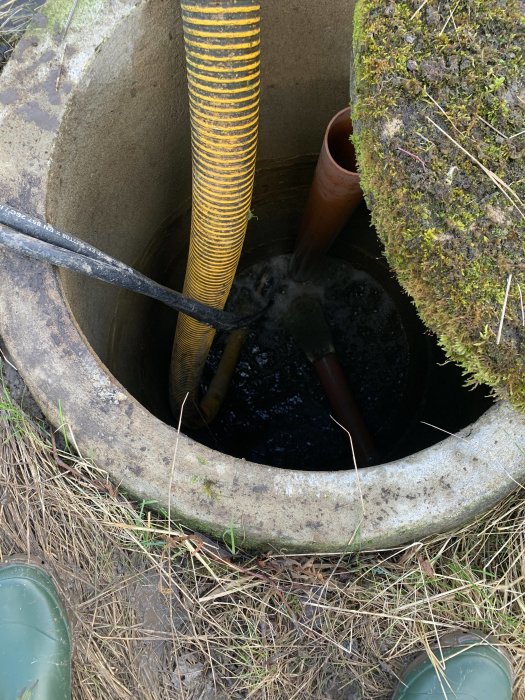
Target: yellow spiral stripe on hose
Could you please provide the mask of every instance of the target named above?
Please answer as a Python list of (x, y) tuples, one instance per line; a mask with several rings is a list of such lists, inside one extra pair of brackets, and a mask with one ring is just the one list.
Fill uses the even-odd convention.
[(259, 13), (260, 9), (260, 4), (248, 4), (243, 6), (235, 5), (229, 3), (219, 6), (208, 5), (203, 2), (193, 5), (181, 3), (182, 12), (192, 14), (220, 14), (251, 13), (249, 12)]
[[(216, 19), (193, 18), (187, 15), (184, 20), (187, 25), (212, 26), (216, 26), (218, 23)], [(254, 21), (253, 18), (239, 18), (234, 21), (237, 26), (249, 25), (253, 25)], [(258, 32), (254, 32), (251, 34), (255, 34)], [(236, 36), (236, 34), (233, 35)]]
[[(253, 98), (258, 97), (259, 91), (255, 91), (253, 94), (246, 97), (240, 97), (236, 96), (232, 99), (218, 98), (214, 95), (203, 94), (199, 94), (195, 88), (195, 86), (190, 86), (190, 94), (192, 101), (197, 104), (200, 102), (202, 107), (207, 107), (206, 103), (221, 105), (224, 112), (228, 111), (223, 106), (227, 104), (229, 111), (233, 108), (242, 107), (248, 108), (253, 103)], [(250, 105), (239, 105), (239, 103), (244, 103), (249, 101)], [(212, 109), (209, 113), (213, 114)]]
[[(227, 134), (233, 134), (249, 128), (257, 129), (257, 113), (252, 112), (247, 115), (243, 115), (234, 120), (228, 120), (228, 119), (218, 115), (218, 113), (215, 114), (213, 123), (210, 128), (217, 132), (224, 132)], [(202, 120), (195, 116), (194, 124), (204, 131), (205, 129), (210, 127), (210, 122), (207, 120)]]
[[(253, 49), (259, 45), (258, 40), (253, 40), (249, 42), (238, 44), (225, 44), (221, 45), (221, 48), (226, 51)], [(193, 40), (186, 40), (186, 52), (188, 49), (188, 45), (195, 48), (203, 49), (203, 54), (208, 48), (210, 44)], [(232, 55), (227, 58), (232, 61), (238, 60), (246, 60), (244, 56)], [(219, 55), (215, 57), (207, 57), (207, 60), (212, 61), (220, 61), (224, 59), (224, 55)]]
[[(231, 102), (229, 107), (220, 107), (214, 106), (213, 109), (210, 109), (210, 114), (215, 115), (223, 115), (227, 115), (232, 113)], [(253, 109), (253, 104), (250, 103), (249, 105), (237, 106), (236, 109), (237, 112), (249, 112), (249, 110)], [(190, 111), (194, 106), (200, 102), (194, 98), (190, 91), (189, 97), (190, 99)], [(238, 121), (247, 117), (241, 114), (240, 115), (231, 119), (232, 122)]]
[[(224, 307), (233, 281), (244, 240), (252, 196), (256, 154), (260, 83), (260, 8), (258, 3), (246, 1), (240, 5), (233, 0), (225, 0), (218, 6), (208, 0), (201, 0), (181, 5), (186, 52), (192, 138), (192, 218), (189, 255), (183, 294), (219, 309)], [(194, 407), (198, 405), (198, 388), (201, 375), (215, 331), (209, 327), (180, 313), (176, 331), (171, 364), (170, 393), (173, 411), (177, 413), (186, 395), (191, 397), (185, 405), (185, 414), (191, 419)]]
[[(186, 58), (187, 65), (191, 66), (194, 69), (200, 69), (208, 73), (222, 73), (224, 69), (220, 66), (213, 65), (208, 65), (199, 61), (191, 60), (188, 55)], [(229, 68), (231, 73), (238, 73), (242, 72), (247, 74), (254, 69), (258, 69), (260, 65), (260, 61), (257, 60), (247, 65), (233, 67)]]
[[(206, 62), (213, 66), (219, 63), (227, 63), (230, 70), (235, 70), (237, 61), (246, 63), (248, 60), (252, 61), (259, 58), (261, 52), (258, 47), (253, 53), (247, 54), (244, 49), (240, 54), (236, 54), (229, 51), (223, 56), (214, 56), (206, 55), (200, 51), (196, 51), (189, 46), (188, 42), (186, 42), (186, 55), (190, 58), (204, 58)], [(258, 42), (254, 42), (253, 48), (258, 46)], [(195, 42), (191, 42), (193, 47)], [(195, 48), (199, 48), (197, 45)]]

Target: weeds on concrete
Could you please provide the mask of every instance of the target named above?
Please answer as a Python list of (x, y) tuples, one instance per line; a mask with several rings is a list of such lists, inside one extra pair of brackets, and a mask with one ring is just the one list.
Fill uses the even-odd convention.
[(522, 268), (525, 214), (522, 166), (525, 144), (524, 117), (525, 17), (520, 0), (505, 0), (499, 4), (486, 0), (460, 0), (450, 5), (442, 2), (359, 0), (354, 18), (353, 127), (362, 186), (389, 263), (414, 302), (425, 325), (435, 333), (449, 358), (464, 368), (468, 385), (487, 384), (498, 398), (507, 399), (517, 410), (525, 410), (525, 387), (523, 383), (523, 355)]

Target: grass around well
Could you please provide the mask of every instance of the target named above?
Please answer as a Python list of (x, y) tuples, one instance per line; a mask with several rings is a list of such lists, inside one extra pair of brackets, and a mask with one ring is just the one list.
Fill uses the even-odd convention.
[(520, 489), (483, 518), (459, 531), (389, 551), (317, 556), (274, 552), (254, 556), (243, 552), (226, 537), (227, 546), (169, 521), (146, 501), (134, 502), (120, 493), (101, 470), (79, 456), (58, 448), (52, 432), (26, 415), (2, 387), (0, 397), (0, 551), (2, 558), (20, 552), (42, 560), (58, 581), (71, 613), (74, 639), (74, 697), (78, 700), (196, 698), (324, 699), (389, 698), (405, 665), (417, 653), (434, 645), (439, 634), (458, 627), (491, 632), (515, 660), (515, 700), (525, 699), (525, 506)]
[(34, 8), (42, 4), (42, 0), (29, 0), (25, 1), (17, 0), (0, 0), (0, 71), (8, 60), (15, 45), (29, 24), (33, 14)]

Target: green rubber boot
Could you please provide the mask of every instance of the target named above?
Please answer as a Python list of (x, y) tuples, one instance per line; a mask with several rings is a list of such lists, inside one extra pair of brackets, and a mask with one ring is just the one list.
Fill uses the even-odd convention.
[(0, 700), (71, 700), (71, 643), (68, 619), (53, 581), (44, 570), (35, 565), (23, 563), (7, 563), (0, 566)]
[(401, 682), (391, 700), (421, 700), (426, 697), (435, 700), (511, 700), (513, 675), (510, 663), (506, 655), (494, 646), (494, 639), (475, 632), (462, 632), (458, 631), (445, 635), (440, 641), (443, 657), (437, 648), (433, 649), (438, 659), (445, 659), (445, 669), (439, 677), (426, 653), (422, 654), (407, 668)]

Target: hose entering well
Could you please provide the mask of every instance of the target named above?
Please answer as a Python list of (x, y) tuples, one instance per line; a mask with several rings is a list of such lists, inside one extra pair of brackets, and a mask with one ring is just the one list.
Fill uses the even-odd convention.
[[(181, 4), (188, 78), (192, 143), (192, 217), (189, 255), (184, 286), (184, 295), (223, 310), (233, 281), (245, 236), (251, 203), (255, 167), (259, 105), (260, 6), (256, 1), (247, 0), (196, 0), (188, 4)], [(190, 395), (184, 411), (188, 419), (197, 411), (199, 381), (216, 330), (180, 313), (173, 347), (170, 375), (170, 397), (173, 413), (178, 413), (185, 396)]]

